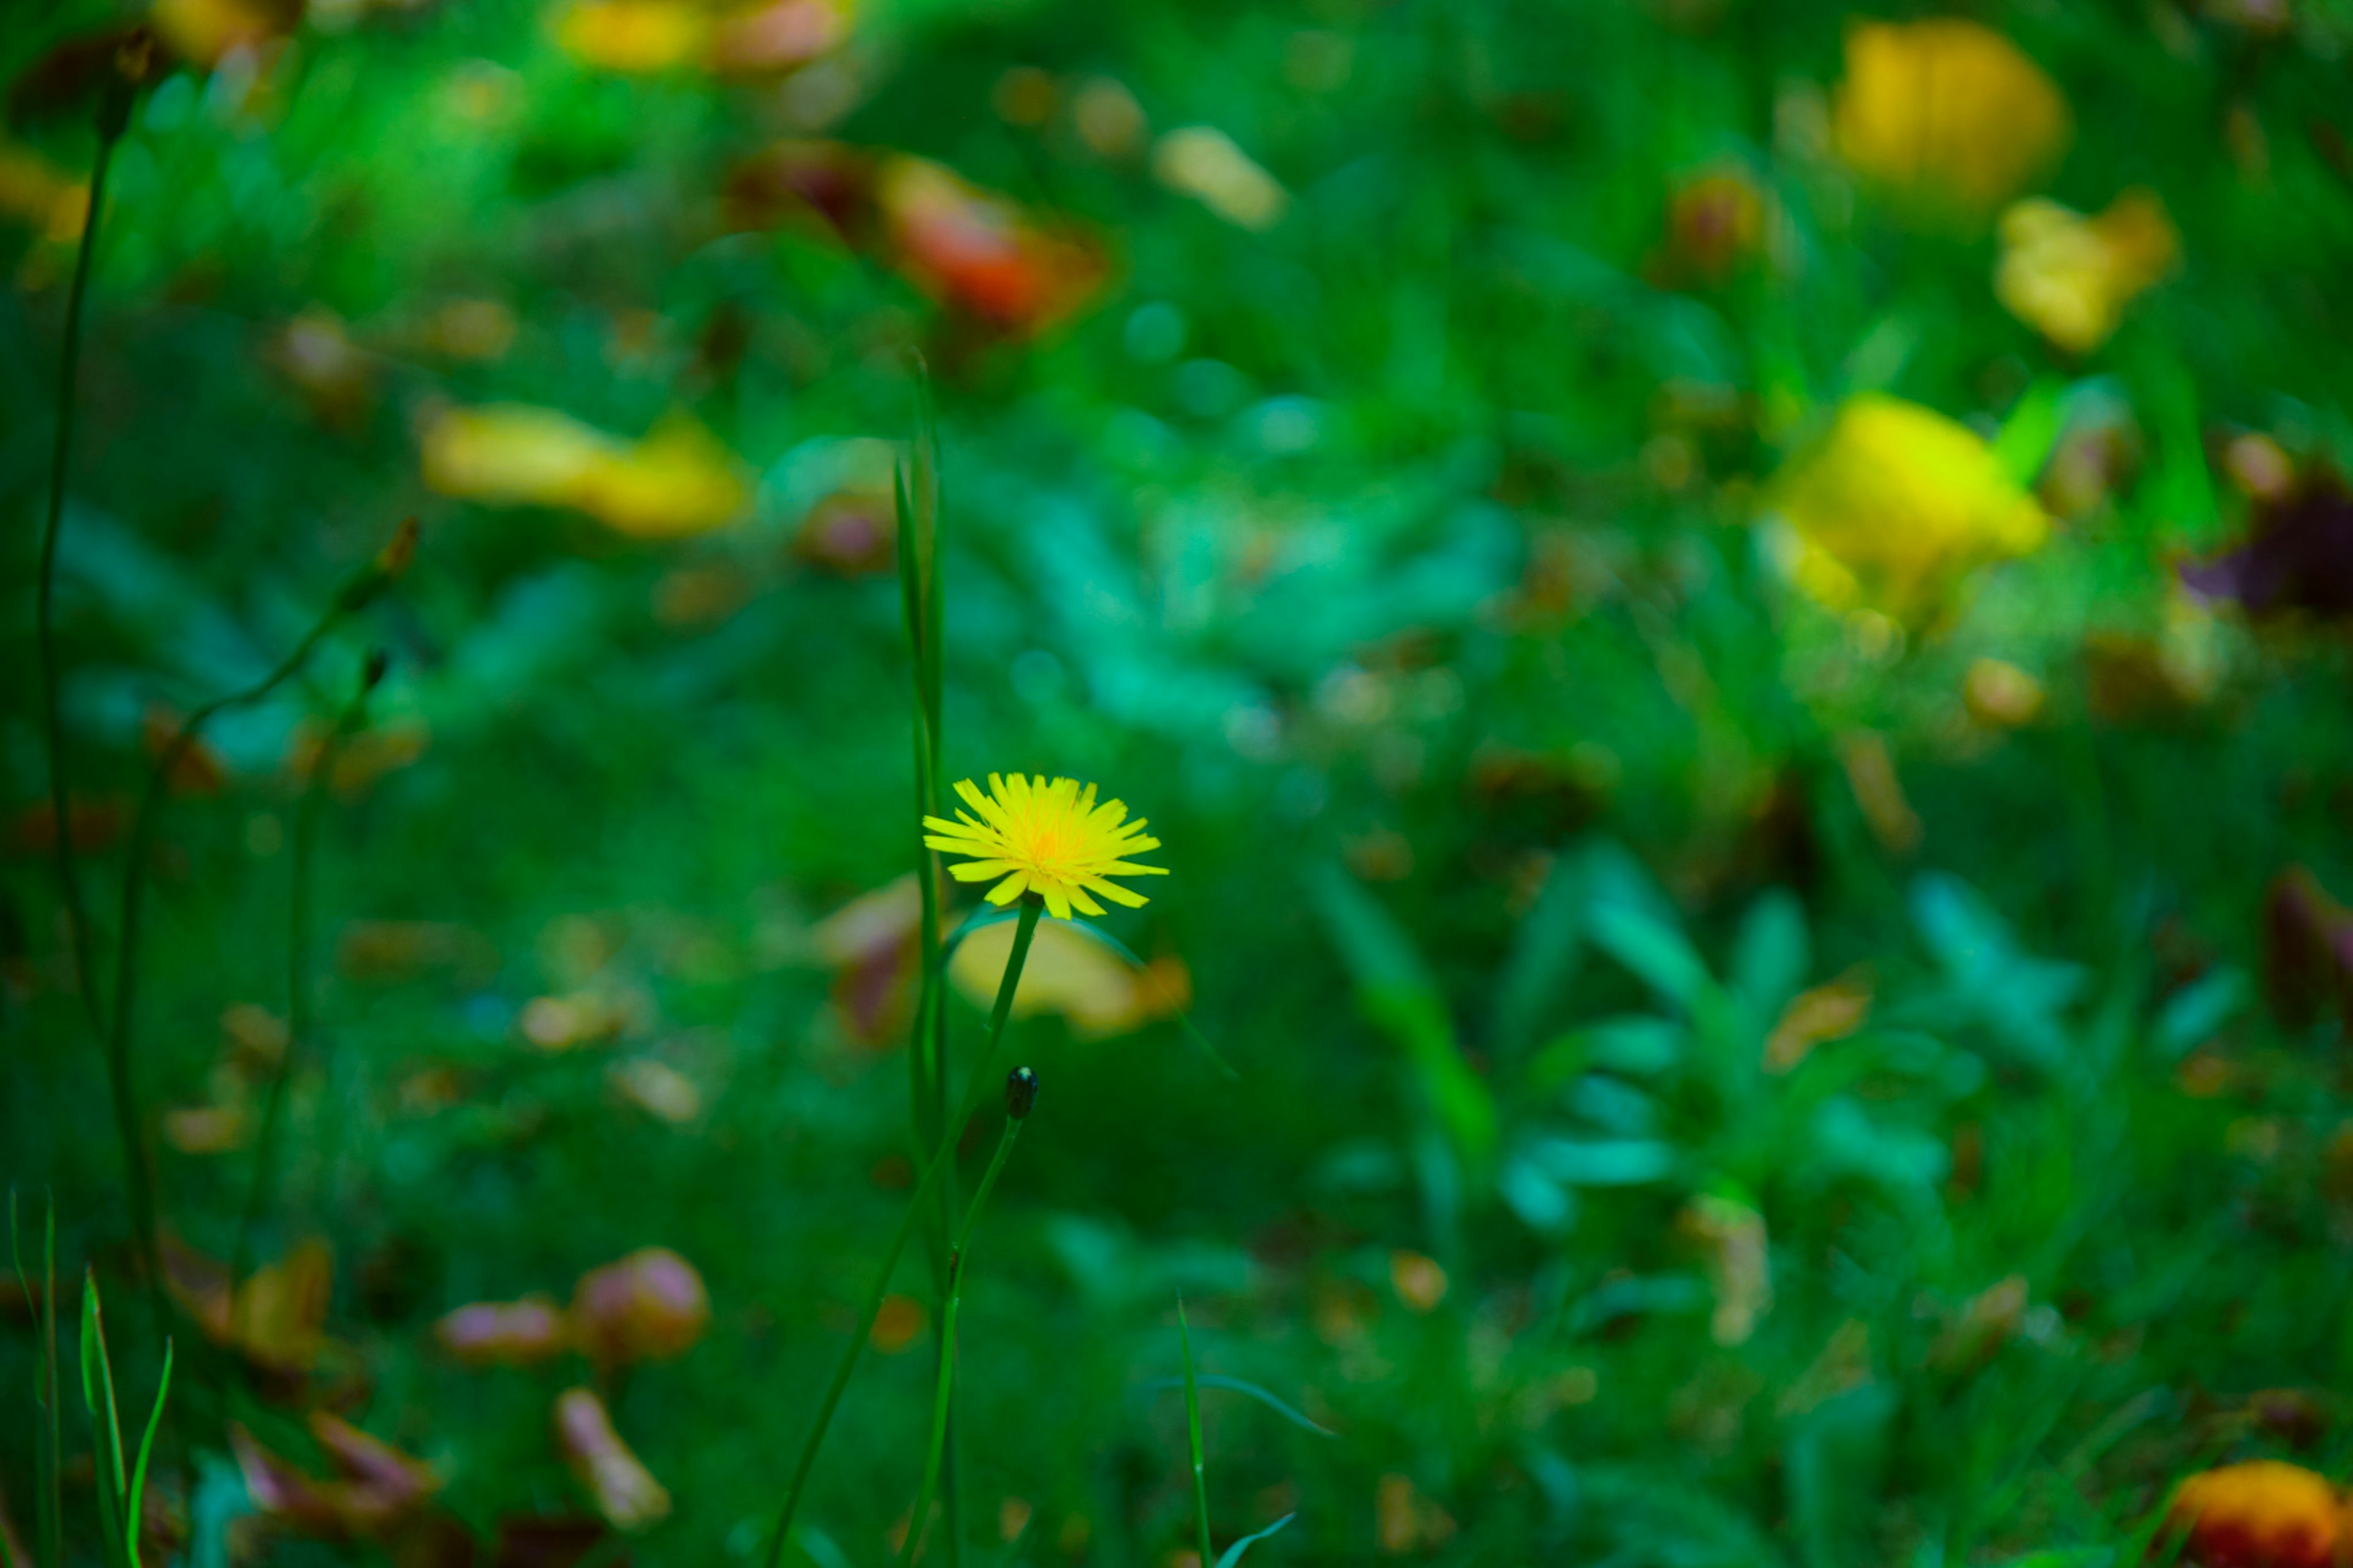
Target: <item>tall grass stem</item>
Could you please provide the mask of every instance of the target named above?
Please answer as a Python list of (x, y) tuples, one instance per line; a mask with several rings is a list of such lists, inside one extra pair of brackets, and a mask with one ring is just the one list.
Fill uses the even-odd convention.
[(977, 1108), (1002, 1038), (1043, 904), (1036, 894), (1022, 898), (1014, 942), (989, 1023), (981, 1055), (957, 1111), (943, 1132), (886, 1247), (867, 1299), (796, 1463), (765, 1560), (768, 1568), (778, 1568), (818, 1454), (865, 1346), (896, 1266), (944, 1169), (952, 1163), (959, 1132)]

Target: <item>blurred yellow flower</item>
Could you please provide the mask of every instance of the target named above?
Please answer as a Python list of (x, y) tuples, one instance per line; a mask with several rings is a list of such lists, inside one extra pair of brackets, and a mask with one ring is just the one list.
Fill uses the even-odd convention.
[(710, 10), (689, 0), (586, 0), (565, 7), (556, 19), (555, 37), (562, 49), (585, 64), (619, 72), (654, 73), (701, 61), (712, 36), (713, 19)]
[[(1190, 977), (1181, 960), (1165, 955), (1139, 968), (1129, 963), (1099, 941), (1068, 925), (1039, 923), (1011, 1006), (1016, 1018), (1058, 1012), (1082, 1037), (1099, 1038), (1124, 1034), (1182, 1011), (1190, 1000)], [(1008, 962), (1014, 930), (1010, 921), (976, 930), (959, 945), (948, 966), (951, 982), (976, 1005), (986, 1007), (994, 1000)]]
[(706, 532), (736, 520), (748, 504), (749, 491), (730, 454), (705, 429), (681, 416), (670, 418), (633, 447), (554, 410), (515, 405), (446, 409), (428, 419), (423, 434), (423, 468), (426, 484), (441, 494), (493, 504), (549, 506), (583, 511), (631, 538), (663, 539)]
[(1987, 217), (2022, 191), (2063, 152), (2073, 134), (2070, 110), (2057, 86), (2004, 36), (1961, 17), (1933, 17), (1912, 22), (1856, 22), (1845, 35), (1846, 73), (1833, 101), (1833, 132), (1838, 153), (1855, 170), (1900, 191), (1953, 206), (1971, 217)]
[(1197, 199), (1229, 223), (1254, 231), (1267, 230), (1281, 219), (1289, 205), (1289, 194), (1268, 172), (1223, 132), (1212, 127), (1196, 126), (1171, 131), (1160, 138), (1154, 148), (1152, 165), (1155, 176), (1172, 190)]
[(2035, 551), (2047, 536), (2048, 521), (2035, 501), (2005, 472), (1988, 444), (1967, 427), (1929, 409), (1881, 393), (1858, 395), (1841, 408), (1827, 436), (1791, 462), (1776, 482), (1777, 504), (1795, 537), (1791, 574), (1799, 588), (1827, 606), (1843, 610), (1870, 605), (1897, 616), (1926, 612), (1964, 572), (1983, 562)]
[(149, 19), (172, 53), (208, 69), (238, 47), (255, 47), (292, 32), (303, 16), (300, 0), (155, 0)]
[(986, 896), (990, 902), (1006, 906), (1027, 891), (1039, 894), (1056, 919), (1069, 920), (1074, 908), (1089, 916), (1104, 913), (1092, 894), (1129, 907), (1142, 907), (1146, 898), (1110, 879), (1116, 877), (1166, 874), (1166, 868), (1134, 864), (1124, 857), (1160, 847), (1158, 840), (1144, 836), (1145, 819), (1126, 820), (1126, 807), (1117, 800), (1096, 805), (1096, 787), (1070, 779), (991, 774), (987, 796), (968, 779), (955, 785), (957, 793), (979, 817), (959, 809), (955, 821), (926, 816), (926, 845), (944, 853), (972, 858), (950, 868), (956, 880), (976, 881), (1003, 878)]
[(615, 72), (650, 74), (688, 68), (733, 75), (758, 75), (789, 70), (833, 49), (848, 36), (854, 11), (850, 0), (755, 0), (750, 5), (723, 5), (694, 0), (578, 0), (559, 11), (554, 26), (558, 46), (583, 64)]
[(2000, 218), (2001, 256), (1995, 276), (1995, 291), (2003, 306), (2061, 349), (2081, 354), (2100, 346), (2117, 329), (2126, 305), (2165, 276), (2178, 261), (2179, 237), (2161, 203), (2147, 191), (2131, 191), (2120, 196), (2103, 214), (2090, 217), (2052, 202), (2035, 197), (2014, 205)]

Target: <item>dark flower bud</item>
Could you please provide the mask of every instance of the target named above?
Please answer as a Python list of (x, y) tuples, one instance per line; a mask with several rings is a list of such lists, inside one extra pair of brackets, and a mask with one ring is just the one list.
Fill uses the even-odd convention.
[(103, 78), (98, 110), (98, 129), (102, 139), (110, 142), (119, 139), (127, 130), (135, 97), (148, 74), (152, 60), (152, 38), (143, 27), (133, 31), (117, 47), (112, 69)]
[(1026, 1120), (1034, 1107), (1038, 1092), (1038, 1079), (1031, 1069), (1025, 1066), (1014, 1068), (1008, 1075), (1006, 1082), (1006, 1108), (1008, 1115), (1016, 1121)]

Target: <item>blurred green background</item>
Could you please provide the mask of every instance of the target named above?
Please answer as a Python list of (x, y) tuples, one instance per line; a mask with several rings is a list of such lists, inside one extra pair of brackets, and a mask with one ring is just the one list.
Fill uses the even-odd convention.
[[(892, 496), (927, 363), (938, 412), (947, 774), (1069, 773), (1151, 818), (1171, 875), (1103, 925), (1134, 959), (1050, 928), (1008, 1049), (1045, 1088), (982, 1228), (961, 1320), (963, 1559), (1172, 1565), (1193, 1548), (1176, 1301), (1205, 1370), (1270, 1392), (1323, 1431), (1229, 1388), (1204, 1394), (1218, 1545), (1296, 1512), (1251, 1561), (1644, 1564), (2125, 1563), (2180, 1475), (2255, 1455), (2346, 1469), (2353, 1181), (2341, 1010), (2353, 984), (2353, 727), (2339, 616), (2351, 609), (2353, 8), (2341, 0), (1977, 4), (1947, 15), (1720, 0), (1070, 4), (1070, 0), (159, 0), (153, 16), (70, 0), (1, 25), (0, 597), (0, 1160), (28, 1218), (55, 1194), (62, 1278), (99, 1270), (128, 1409), (145, 1411), (160, 1342), (106, 1075), (58, 898), (35, 600), (70, 283), (120, 28), (157, 40), (111, 165), (89, 295), (55, 589), (69, 811), (111, 1024), (126, 865), (146, 887), (129, 1087), (159, 1206), (181, 1356), (147, 1562), (757, 1563), (787, 1473), (906, 1193), (914, 805)], [(880, 1563), (908, 1526), (933, 1384), (934, 1282), (902, 1264), (787, 1560)], [(587, 1289), (566, 1336), (472, 1347), (446, 1313), (545, 1294), (625, 1257), (658, 1276), (599, 1354)], [(0, 1289), (0, 1499), (33, 1540), (36, 1333)], [(140, 795), (182, 718), (275, 667), (358, 574), (373, 589), (266, 700), (223, 713), (164, 782), (153, 843), (132, 848)], [(591, 1387), (668, 1503), (632, 1510), (549, 1415), (567, 1387)], [(951, 1059), (969, 1064), (997, 972), (977, 943), (955, 975)], [(95, 1554), (86, 1425), (67, 1400), (69, 1545)], [(327, 1412), (431, 1468), (352, 1474)], [(263, 1107), (285, 1068), (283, 1159), (257, 1181)], [(410, 517), (415, 560), (388, 584), (367, 574)], [(967, 1187), (994, 1141), (994, 1100), (966, 1146)]]

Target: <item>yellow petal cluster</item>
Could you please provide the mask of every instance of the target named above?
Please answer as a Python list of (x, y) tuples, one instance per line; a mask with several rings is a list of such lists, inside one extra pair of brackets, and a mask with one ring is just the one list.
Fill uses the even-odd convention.
[(1870, 607), (1900, 617), (1930, 611), (1963, 573), (1988, 561), (2031, 552), (2047, 538), (2048, 521), (2036, 501), (2006, 473), (1988, 444), (1968, 428), (1932, 410), (1885, 394), (1857, 395), (1841, 409), (1826, 437), (1790, 463), (1774, 485), (1777, 508), (1794, 535), (1793, 579), (1811, 598), (1838, 610)]
[(557, 14), (554, 30), (558, 46), (582, 64), (619, 73), (653, 74), (690, 68), (729, 75), (753, 75), (788, 70), (830, 51), (847, 37), (852, 19), (852, 0), (755, 0), (750, 5), (715, 5), (698, 0), (578, 0)]
[[(1151, 1022), (1181, 1013), (1190, 1001), (1190, 976), (1183, 963), (1171, 955), (1157, 958), (1139, 968), (1126, 962), (1099, 941), (1071, 926), (1042, 921), (1037, 929), (1012, 1005), (1012, 1016), (1022, 1018), (1050, 1012), (1062, 1016), (1080, 1037), (1099, 1038), (1129, 1033)], [(987, 1007), (994, 1001), (1008, 962), (1014, 932), (1012, 922), (1003, 922), (976, 931), (959, 945), (948, 966), (952, 984), (976, 1006)]]
[(538, 505), (579, 510), (629, 537), (661, 540), (708, 532), (736, 520), (749, 504), (749, 490), (731, 455), (702, 427), (681, 416), (667, 421), (638, 443), (629, 445), (554, 410), (516, 404), (443, 410), (428, 421), (423, 433), (423, 471), (427, 485), (443, 495), (501, 505)]
[(1832, 106), (1837, 152), (1851, 167), (1903, 193), (1982, 220), (2021, 194), (2063, 152), (2072, 136), (2072, 116), (2060, 89), (2003, 35), (1960, 17), (1934, 17), (1910, 22), (1856, 22), (1845, 34), (1846, 72)]
[(2003, 214), (2000, 226), (2002, 252), (1995, 276), (1995, 292), (2005, 308), (2060, 348), (2078, 354), (2095, 349), (2115, 332), (2130, 300), (2165, 277), (2179, 258), (2179, 237), (2161, 203), (2147, 191), (2126, 192), (2097, 216), (2089, 216), (2040, 197), (2019, 202)]
[(1143, 906), (1146, 899), (1112, 879), (1118, 877), (1166, 874), (1166, 868), (1134, 864), (1124, 857), (1159, 847), (1159, 841), (1145, 836), (1145, 819), (1127, 820), (1125, 805), (1117, 800), (1097, 805), (1095, 786), (1070, 779), (991, 774), (986, 796), (969, 779), (955, 786), (971, 811), (959, 810), (955, 821), (926, 816), (926, 845), (945, 854), (970, 858), (950, 868), (958, 881), (997, 880), (986, 898), (1002, 907), (1029, 891), (1038, 894), (1056, 919), (1068, 920), (1074, 909), (1091, 916), (1103, 913), (1093, 894), (1130, 907)]

